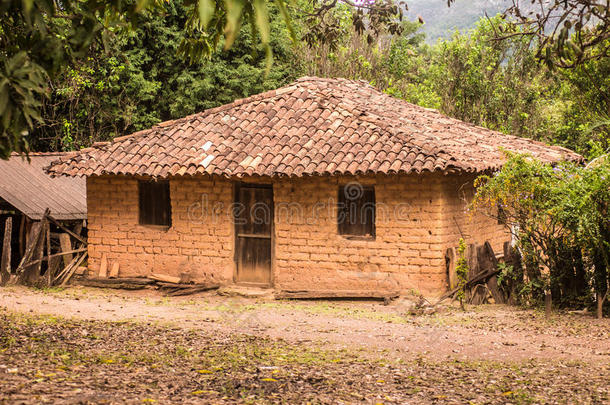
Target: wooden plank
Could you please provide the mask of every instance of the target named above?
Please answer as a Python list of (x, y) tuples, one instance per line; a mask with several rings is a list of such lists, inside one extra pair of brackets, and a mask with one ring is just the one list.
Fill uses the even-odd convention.
[[(484, 245), (480, 246), (477, 251), (478, 261), (481, 271), (488, 272), (492, 272), (499, 267), (495, 254), (491, 245), (489, 242), (485, 242)], [(486, 283), (489, 290), (490, 291), (495, 303), (504, 303), (505, 299), (503, 294), (499, 288), (497, 281), (497, 276), (493, 275), (488, 278)]]
[(169, 292), (165, 295), (172, 296), (181, 296), (188, 295), (215, 289), (217, 289), (221, 286), (218, 284), (212, 284), (208, 285), (194, 285), (189, 288), (181, 288), (174, 291)]
[(381, 291), (343, 290), (309, 290), (297, 291), (283, 290), (275, 293), (275, 299), (334, 299), (332, 298), (347, 299), (354, 298), (361, 299), (365, 298), (376, 299), (390, 299), (398, 297), (400, 295), (398, 291)]
[[(88, 287), (105, 288), (119, 289), (132, 290), (138, 290), (142, 289), (147, 288), (146, 284), (133, 283), (125, 280), (126, 279), (94, 279), (84, 278), (74, 282), (76, 284)], [(112, 284), (110, 281), (119, 281)]]
[[(129, 283), (129, 284), (150, 285), (156, 284), (156, 281), (147, 278), (139, 277), (134, 277), (130, 278), (127, 277), (123, 278), (112, 279), (104, 278), (105, 279), (97, 278), (86, 278), (86, 280), (91, 280), (93, 281), (110, 285), (113, 284)], [(196, 284), (192, 284), (188, 286), (193, 286)]]
[(21, 216), (19, 234), (19, 256), (22, 258), (25, 252), (25, 245), (26, 223), (26, 216), (22, 214)]
[(82, 254), (78, 260), (67, 273), (63, 278), (63, 281), (61, 282), (61, 286), (63, 286), (69, 281), (76, 270), (85, 259), (87, 256), (87, 252), (86, 252)]
[(169, 283), (173, 283), (177, 284), (181, 281), (180, 277), (170, 276), (171, 275), (157, 274), (152, 274), (148, 276), (150, 279)]
[(7, 217), (5, 222), (3, 243), (2, 248), (2, 254), (0, 262), (0, 286), (6, 285), (10, 279), (11, 267), (11, 255), (12, 217)]
[(36, 283), (40, 277), (40, 272), (44, 246), (44, 237), (46, 229), (46, 217), (43, 216), (43, 220), (33, 224), (29, 235), (25, 254), (21, 261), (18, 271), (20, 282), (25, 285), (31, 285)]
[(106, 278), (107, 276), (108, 262), (106, 254), (104, 253), (102, 256), (99, 273), (99, 278)]
[(61, 256), (68, 254), (73, 255), (71, 254), (85, 252), (89, 249), (85, 248), (79, 248), (81, 249), (77, 249), (66, 252), (55, 253), (50, 255), (51, 256), (46, 256), (36, 260), (32, 261), (29, 262), (28, 265), (37, 264), (37, 263), (51, 259), (61, 259)]
[(45, 225), (46, 252), (47, 254), (46, 258), (47, 260), (47, 268), (45, 276), (45, 280), (46, 286), (52, 286), (52, 273), (54, 270), (52, 265), (51, 250), (51, 246), (50, 225), (48, 220)]
[[(465, 288), (471, 287), (475, 285), (479, 282), (487, 278), (497, 274), (500, 271), (497, 269), (492, 270), (494, 271), (482, 273), (470, 279), (466, 283)], [(435, 305), (437, 305), (441, 302), (448, 298), (453, 296), (459, 290), (456, 288), (447, 292), (441, 296)]]
[(117, 278), (119, 273), (119, 262), (114, 262), (112, 266), (111, 270), (109, 274), (109, 278)]
[(49, 215), (47, 215), (48, 220), (50, 221), (59, 228), (73, 237), (85, 245), (87, 245), (87, 241), (69, 229), (64, 226), (55, 219)]
[(64, 252), (64, 258), (63, 256), (64, 266), (66, 266), (71, 262), (73, 258), (72, 254), (67, 253), (69, 252), (73, 249), (70, 235), (67, 233), (59, 233), (58, 236), (60, 244), (60, 248), (61, 252)]
[(69, 265), (63, 268), (55, 277), (53, 281), (54, 285), (55, 284), (61, 280), (70, 270), (78, 260), (79, 256), (75, 256)]

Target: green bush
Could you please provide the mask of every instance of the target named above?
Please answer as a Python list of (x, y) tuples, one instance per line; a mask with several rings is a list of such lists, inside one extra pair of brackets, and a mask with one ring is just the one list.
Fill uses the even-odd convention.
[(554, 302), (565, 307), (593, 303), (593, 290), (599, 297), (604, 297), (608, 289), (608, 269), (610, 262), (610, 222), (608, 218), (610, 203), (610, 158), (600, 158), (586, 166), (570, 162), (563, 162), (556, 165), (546, 164), (527, 155), (506, 152), (507, 162), (500, 171), (479, 177), (476, 182), (477, 192), (472, 204), (472, 208), (496, 217), (501, 213), (502, 218), (516, 238), (522, 256), (528, 281), (522, 290), (522, 301), (533, 303), (540, 302), (545, 291), (551, 291)]

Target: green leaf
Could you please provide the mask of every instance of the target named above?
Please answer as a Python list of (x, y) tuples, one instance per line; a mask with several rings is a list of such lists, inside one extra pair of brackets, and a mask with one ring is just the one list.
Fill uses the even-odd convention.
[(268, 11), (264, 0), (253, 0), (253, 7), (255, 15), (255, 20), (257, 28), (259, 31), (261, 36), (261, 40), (263, 44), (268, 44), (270, 37), (270, 28)]
[(245, 5), (243, 0), (225, 0), (226, 8), (227, 11), (226, 16), (225, 37), (226, 35), (225, 47), (224, 45), (225, 50), (231, 47), (236, 37), (239, 32), (242, 11)]
[(289, 32), (289, 34), (293, 42), (295, 43), (297, 42), (297, 38), (292, 24), (290, 15), (287, 10), (286, 6), (286, 2), (283, 0), (275, 0), (275, 2), (277, 6)]
[(210, 22), (214, 15), (216, 7), (216, 4), (214, 0), (198, 0), (198, 11), (200, 22), (204, 29), (207, 29)]
[(8, 104), (9, 96), (9, 90), (7, 86), (3, 86), (1, 87), (0, 88), (0, 114), (1, 116), (4, 112)]

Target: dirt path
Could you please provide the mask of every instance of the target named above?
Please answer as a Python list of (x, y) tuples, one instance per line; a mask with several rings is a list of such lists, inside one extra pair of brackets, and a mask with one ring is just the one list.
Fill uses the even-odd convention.
[(0, 289), (0, 306), (14, 312), (51, 315), (84, 320), (147, 322), (181, 328), (230, 333), (244, 333), (262, 337), (281, 338), (291, 343), (320, 343), (333, 348), (363, 349), (368, 352), (389, 352), (397, 358), (412, 359), (420, 355), (435, 360), (459, 359), (464, 360), (521, 361), (530, 360), (564, 360), (598, 364), (610, 364), (610, 319), (596, 320), (589, 316), (564, 314), (548, 320), (537, 312), (505, 307), (480, 307), (466, 313), (450, 308), (439, 314), (424, 316), (407, 316), (407, 303), (398, 301), (386, 307), (377, 302), (276, 301), (247, 299), (239, 297), (221, 297), (213, 293), (181, 298), (164, 298), (153, 291), (121, 292), (76, 287), (64, 290), (37, 291), (19, 287)]

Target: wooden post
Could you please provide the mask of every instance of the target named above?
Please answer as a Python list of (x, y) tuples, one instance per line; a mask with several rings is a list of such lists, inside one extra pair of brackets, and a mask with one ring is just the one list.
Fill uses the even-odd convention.
[(3, 237), (2, 254), (0, 264), (0, 285), (6, 285), (10, 278), (11, 268), (11, 255), (12, 217), (7, 217), (5, 222), (4, 239)]
[[(66, 233), (61, 233), (58, 235), (59, 239), (61, 252), (68, 252), (72, 250), (72, 245), (70, 237), (70, 235)], [(72, 260), (72, 258), (73, 258), (71, 254), (63, 255), (64, 267), (68, 265)]]
[(552, 314), (552, 296), (550, 292), (551, 291), (545, 291), (545, 316), (548, 318), (550, 318)]
[(50, 287), (52, 284), (53, 261), (53, 259), (51, 256), (51, 245), (50, 226), (49, 222), (45, 222), (46, 230), (45, 234), (46, 240), (46, 249), (47, 261), (46, 282), (46, 286)]
[(40, 280), (41, 274), (41, 265), (44, 249), (44, 241), (46, 233), (46, 228), (48, 224), (48, 219), (49, 211), (47, 208), (40, 222), (35, 222), (32, 227), (28, 236), (28, 242), (26, 246), (26, 251), (21, 261), (18, 269), (19, 279), (22, 284), (28, 285), (37, 284)]
[(23, 256), (25, 252), (26, 222), (26, 216), (22, 214), (21, 213), (21, 217), (20, 224), (18, 237), (19, 247), (19, 257)]

